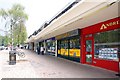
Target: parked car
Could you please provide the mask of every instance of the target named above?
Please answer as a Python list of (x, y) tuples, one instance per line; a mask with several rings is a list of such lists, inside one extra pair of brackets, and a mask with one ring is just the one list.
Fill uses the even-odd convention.
[(6, 50), (8, 50), (8, 47), (3, 48)]
[(4, 50), (4, 46), (0, 46), (0, 50)]

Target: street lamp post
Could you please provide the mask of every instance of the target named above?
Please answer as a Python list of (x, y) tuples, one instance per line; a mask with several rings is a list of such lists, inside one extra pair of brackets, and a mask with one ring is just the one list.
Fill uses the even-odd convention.
[(12, 24), (10, 25), (11, 29), (11, 40), (12, 38), (11, 47), (11, 51), (13, 51), (13, 28)]
[(9, 65), (13, 65), (16, 64), (16, 51), (13, 50), (13, 29), (14, 23), (12, 19), (11, 20), (11, 26), (10, 24), (11, 32), (11, 37), (12, 41), (11, 44), (12, 48), (11, 46), (11, 51), (9, 51)]
[(11, 30), (11, 40), (12, 38), (11, 47), (12, 45), (11, 49), (12, 47), (11, 51), (13, 51), (13, 27), (16, 22), (14, 22), (11, 18), (10, 22), (11, 20), (11, 26), (10, 24)]

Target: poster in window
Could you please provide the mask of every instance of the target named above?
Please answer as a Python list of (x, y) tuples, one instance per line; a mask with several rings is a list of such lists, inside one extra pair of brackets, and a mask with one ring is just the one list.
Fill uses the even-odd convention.
[(99, 53), (100, 55), (102, 52), (100, 48)]
[(105, 48), (104, 51), (104, 53), (107, 53), (107, 48)]
[(102, 58), (102, 54), (99, 54), (99, 58)]
[(103, 47), (102, 51), (103, 55), (105, 53), (105, 49)]
[(101, 58), (104, 58), (104, 54), (101, 54)]
[(113, 59), (117, 59), (117, 54), (113, 54)]
[(111, 48), (108, 48), (108, 52), (109, 54), (111, 50), (109, 49)]
[(101, 51), (102, 55), (104, 52), (104, 50), (102, 48)]
[(114, 48), (114, 53), (117, 54), (118, 52), (118, 48)]
[(107, 54), (104, 54), (104, 58), (106, 59), (107, 58)]
[(87, 62), (91, 63), (92, 61), (92, 55), (91, 54), (87, 54), (86, 57), (86, 62)]
[(112, 47), (111, 49), (111, 53), (114, 53), (114, 49)]
[(110, 54), (108, 54), (107, 57), (107, 59), (110, 59)]

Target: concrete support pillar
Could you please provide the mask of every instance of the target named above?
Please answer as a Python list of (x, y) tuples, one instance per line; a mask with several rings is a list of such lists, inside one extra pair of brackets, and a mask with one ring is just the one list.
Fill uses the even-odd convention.
[(46, 42), (45, 39), (43, 44), (45, 44), (43, 46), (45, 50), (44, 51), (45, 55), (46, 53)]
[(57, 39), (55, 42), (55, 55), (57, 58)]
[(34, 42), (34, 50), (36, 53), (37, 48), (38, 44), (37, 46), (38, 42)]

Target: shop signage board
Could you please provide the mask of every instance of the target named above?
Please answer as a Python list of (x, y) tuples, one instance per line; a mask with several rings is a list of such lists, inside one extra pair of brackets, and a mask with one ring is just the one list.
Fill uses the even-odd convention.
[(66, 38), (66, 37), (70, 37), (74, 36), (79, 35), (79, 29), (78, 29), (76, 30), (75, 30), (62, 34), (55, 37), (56, 40)]
[(100, 29), (100, 30), (104, 29), (108, 29), (107, 28), (112, 26), (119, 25), (120, 23), (120, 21), (118, 20), (114, 21), (113, 21), (109, 23), (103, 24), (102, 25)]
[(118, 18), (111, 19), (104, 22), (103, 22), (89, 26), (83, 29), (82, 28), (82, 32), (81, 30), (82, 34), (86, 34), (84, 35), (88, 34), (92, 34), (95, 33), (102, 32), (106, 31), (120, 28), (119, 24), (120, 26), (120, 17), (116, 17)]

